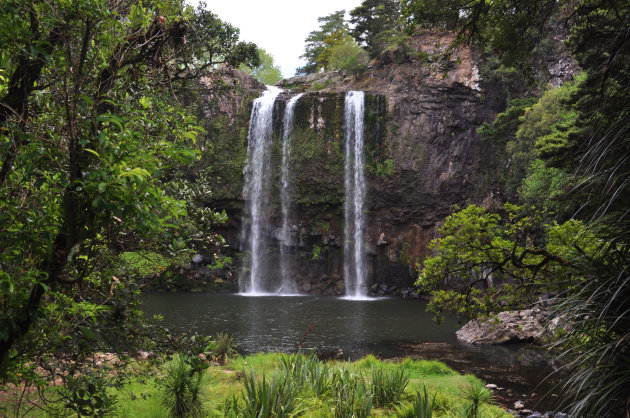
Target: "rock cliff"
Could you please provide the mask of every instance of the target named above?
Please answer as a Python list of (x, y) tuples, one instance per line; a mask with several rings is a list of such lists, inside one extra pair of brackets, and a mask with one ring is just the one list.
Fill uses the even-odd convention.
[[(342, 267), (344, 183), (343, 166), (343, 115), (344, 93), (349, 90), (366, 91), (365, 134), (365, 153), (368, 182), (367, 213), (367, 236), (372, 294), (408, 293), (416, 275), (416, 266), (430, 253), (429, 246), (440, 223), (452, 210), (454, 205), (475, 203), (494, 208), (503, 202), (506, 159), (502, 148), (482, 140), (476, 129), (483, 123), (492, 121), (506, 106), (499, 85), (480, 76), (480, 59), (467, 47), (446, 52), (453, 35), (432, 33), (415, 37), (410, 51), (402, 61), (394, 51), (385, 53), (371, 64), (369, 70), (358, 79), (345, 77), (340, 73), (326, 73), (287, 79), (278, 85), (286, 91), (278, 97), (274, 108), (275, 156), (279, 158), (282, 113), (287, 100), (298, 92), (305, 93), (295, 107), (294, 156), (297, 218), (292, 229), (293, 243), (300, 289), (312, 293), (339, 293), (343, 292)], [(239, 248), (239, 233), (243, 203), (242, 198), (243, 174), (247, 145), (247, 125), (252, 100), (265, 88), (236, 70), (225, 70), (204, 81), (214, 87), (218, 83), (226, 89), (222, 95), (206, 95), (204, 109), (208, 131), (205, 157), (206, 170), (215, 183), (215, 191), (209, 205), (228, 212), (230, 220), (222, 232), (235, 250)], [(277, 245), (280, 217), (279, 205), (276, 216), (266, 227), (265, 236), (269, 243)], [(271, 204), (280, 205), (277, 197)]]

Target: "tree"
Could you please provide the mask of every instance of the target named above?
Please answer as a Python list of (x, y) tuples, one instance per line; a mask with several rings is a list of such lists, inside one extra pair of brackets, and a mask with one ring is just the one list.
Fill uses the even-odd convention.
[(540, 294), (552, 291), (563, 292), (580, 282), (579, 272), (572, 267), (573, 259), (580, 253), (593, 254), (596, 241), (593, 234), (585, 229), (579, 221), (569, 221), (563, 224), (542, 224), (542, 213), (528, 214), (521, 207), (505, 204), (505, 215), (493, 214), (473, 204), (448, 216), (440, 230), (442, 237), (432, 241), (431, 248), (436, 250), (436, 255), (426, 258), (417, 283), (422, 291), (430, 292), (432, 297), (428, 308), (438, 316), (444, 311), (455, 313), (468, 319), (510, 309), (522, 308), (535, 301)]
[(519, 165), (519, 168), (523, 173), (535, 158), (539, 157), (551, 162), (561, 160), (571, 153), (569, 137), (578, 131), (576, 124), (579, 113), (571, 101), (578, 90), (580, 84), (584, 77), (580, 75), (575, 81), (568, 82), (557, 88), (552, 88), (543, 93), (538, 102), (527, 109), (521, 119), (520, 125), (513, 140), (508, 142), (507, 149), (515, 163)]
[(260, 65), (260, 56), (255, 43), (239, 41), (239, 29), (221, 20), (208, 9), (205, 2), (200, 2), (191, 19), (188, 30), (186, 43), (175, 56), (177, 64), (173, 67), (177, 69), (177, 76), (186, 73), (197, 76), (205, 70), (223, 62), (237, 68), (241, 63), (253, 67)]
[[(577, 116), (564, 119), (567, 125), (550, 137), (545, 134), (537, 139), (545, 156), (577, 179), (574, 198), (580, 209), (576, 215), (585, 220), (591, 229), (598, 232), (594, 251), (576, 254), (572, 264), (584, 279), (557, 309), (567, 322), (567, 333), (556, 345), (566, 362), (567, 378), (563, 387), (569, 412), (575, 416), (630, 415), (629, 357), (630, 323), (630, 280), (628, 275), (630, 234), (630, 158), (630, 101), (630, 5), (627, 1), (583, 0), (567, 3), (544, 0), (528, 1), (512, 0), (487, 2), (474, 0), (457, 2), (457, 16), (451, 12), (448, 21), (451, 28), (457, 30), (459, 39), (498, 55), (504, 62), (522, 65), (521, 61), (533, 52), (553, 19), (563, 18), (570, 30), (569, 47), (586, 76), (572, 99)], [(414, 1), (405, 3), (403, 12), (413, 24), (429, 24), (422, 13), (427, 2)]]
[(558, 168), (548, 166), (544, 160), (536, 159), (531, 163), (527, 176), (523, 178), (518, 192), (519, 198), (522, 204), (527, 207), (533, 207), (539, 210), (543, 210), (548, 218), (562, 222), (573, 217), (573, 216), (579, 209), (579, 204), (572, 194), (578, 181), (573, 176)]
[(630, 153), (630, 46), (630, 4), (625, 1), (606, 1), (582, 0), (576, 5), (569, 43), (579, 64), (586, 72), (586, 77), (575, 96), (579, 117), (577, 124), (580, 131), (569, 138), (569, 143), (575, 151), (570, 159), (565, 159), (565, 166), (577, 172), (578, 178), (585, 179), (576, 187), (581, 196), (582, 211), (580, 215), (601, 229), (606, 239), (600, 245), (599, 258), (583, 257), (580, 261), (586, 279), (584, 286), (561, 306), (561, 310), (573, 325), (558, 346), (565, 350), (569, 375), (564, 387), (572, 415), (579, 416), (630, 415), (630, 365), (628, 359), (630, 335), (630, 211), (630, 162), (627, 157)]
[[(185, 203), (167, 195), (163, 182), (184, 165), (195, 161), (194, 140), (202, 130), (172, 95), (172, 90), (184, 88), (196, 71), (211, 67), (219, 59), (236, 64), (251, 57), (230, 26), (224, 26), (224, 37), (220, 40), (194, 36), (210, 28), (201, 23), (212, 17), (202, 10), (184, 9), (178, 0), (114, 2), (99, 0), (27, 2), (10, 0), (0, 3), (0, 68), (3, 79), (0, 100), (0, 153), (3, 157), (0, 183), (0, 376), (3, 380), (25, 362), (35, 343), (47, 337), (58, 342), (78, 339), (84, 343), (100, 341), (103, 346), (124, 346), (127, 340), (115, 340), (126, 328), (130, 310), (115, 297), (130, 285), (113, 276), (106, 257), (131, 234), (149, 234), (170, 229), (173, 221), (185, 214)], [(89, 318), (100, 323), (97, 336), (92, 328), (64, 322), (70, 318), (80, 319), (79, 325)], [(55, 330), (70, 334), (55, 335)]]
[(337, 47), (351, 41), (347, 38), (351, 39), (347, 32), (343, 31), (336, 31), (327, 36), (324, 40), (323, 47), (319, 54), (317, 58), (317, 62), (318, 68), (323, 69), (330, 69), (330, 61), (332, 54), (333, 50)]
[(361, 5), (354, 9), (350, 13), (350, 22), (353, 26), (351, 33), (354, 38), (359, 45), (364, 45), (371, 56), (375, 56), (380, 52), (377, 40), (377, 36), (384, 32), (393, 30), (399, 25), (398, 21), (400, 17), (400, 4), (398, 0), (364, 0)]
[(330, 56), (328, 59), (328, 65), (330, 69), (338, 69), (355, 76), (356, 77), (367, 69), (369, 59), (368, 55), (351, 37), (347, 37), (344, 42), (336, 45), (330, 48)]
[(461, 17), (465, 9), (470, 8), (473, 2), (466, 0), (449, 0), (445, 1), (435, 0), (401, 0), (401, 14), (410, 33), (417, 27), (444, 27), (444, 29), (453, 30), (459, 26)]
[(551, 0), (502, 0), (496, 1), (474, 0), (402, 0), (401, 5), (401, 13), (406, 24), (407, 31), (411, 33), (417, 28), (441, 27), (456, 33), (456, 39), (452, 46), (464, 43), (475, 46), (479, 50), (499, 58), (505, 67), (517, 67), (530, 79), (534, 77), (534, 65), (530, 58), (535, 54), (540, 43), (558, 30), (558, 25), (552, 25), (552, 18), (557, 18), (561, 11), (570, 8), (566, 3)]
[[(330, 37), (344, 38), (342, 37), (349, 32), (349, 28), (345, 20), (345, 10), (341, 10), (323, 17), (317, 17), (320, 24), (319, 30), (311, 31), (305, 40), (306, 44), (304, 54), (300, 57), (306, 60), (306, 65), (297, 69), (297, 74), (309, 74), (317, 72), (321, 66), (321, 61), (320, 56), (331, 43)], [(327, 46), (326, 42), (327, 38), (329, 41)]]
[(261, 82), (266, 85), (273, 85), (283, 79), (282, 73), (279, 67), (274, 65), (274, 61), (273, 56), (269, 54), (263, 49), (258, 49), (258, 56), (260, 61), (259, 65), (252, 67), (245, 64), (241, 64), (240, 69), (248, 73)]

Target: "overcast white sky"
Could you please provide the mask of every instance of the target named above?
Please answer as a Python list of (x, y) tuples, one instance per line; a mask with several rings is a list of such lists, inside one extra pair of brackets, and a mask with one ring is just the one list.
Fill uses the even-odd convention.
[[(361, 4), (361, 0), (247, 0), (243, 1), (235, 0), (206, 0), (207, 7), (224, 21), (228, 22), (240, 29), (241, 40), (254, 42), (273, 56), (275, 64), (279, 65), (285, 78), (294, 76), (295, 69), (305, 64), (298, 57), (304, 53), (304, 40), (309, 32), (320, 28), (316, 18), (344, 9), (348, 12)], [(191, 4), (197, 5), (198, 0), (187, 0)]]

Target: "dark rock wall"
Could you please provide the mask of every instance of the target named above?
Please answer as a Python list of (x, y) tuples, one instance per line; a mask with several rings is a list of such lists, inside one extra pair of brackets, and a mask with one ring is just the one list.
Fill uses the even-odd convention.
[[(359, 80), (346, 78), (337, 73), (315, 75), (285, 80), (280, 86), (286, 90), (275, 103), (274, 152), (277, 169), (272, 201), (277, 217), (266, 226), (265, 237), (271, 245), (270, 258), (277, 257), (277, 240), (280, 224), (279, 190), (282, 116), (287, 99), (298, 92), (305, 93), (296, 106), (293, 157), (297, 219), (292, 232), (296, 271), (302, 290), (314, 293), (342, 293), (344, 173), (344, 95), (347, 90), (366, 90), (365, 139), (366, 172), (368, 177), (367, 218), (367, 237), (373, 293), (397, 293), (409, 288), (415, 279), (416, 267), (430, 252), (429, 245), (440, 223), (452, 210), (454, 205), (473, 203), (495, 205), (503, 200), (503, 177), (506, 163), (503, 149), (481, 141), (477, 128), (484, 122), (491, 121), (504, 107), (497, 86), (480, 79), (477, 60), (470, 50), (462, 48), (441, 61), (431, 58), (441, 56), (450, 38), (449, 34), (433, 34), (417, 38), (414, 48), (419, 52), (414, 59), (398, 64), (383, 59), (373, 63), (369, 71)], [(230, 222), (222, 232), (233, 248), (237, 249), (242, 207), (242, 172), (247, 144), (247, 123), (252, 100), (263, 88), (241, 77), (233, 80), (235, 99), (214, 99), (207, 109), (208, 131), (207, 146), (214, 154), (209, 156), (208, 171), (212, 178), (219, 178), (210, 206), (228, 211)]]

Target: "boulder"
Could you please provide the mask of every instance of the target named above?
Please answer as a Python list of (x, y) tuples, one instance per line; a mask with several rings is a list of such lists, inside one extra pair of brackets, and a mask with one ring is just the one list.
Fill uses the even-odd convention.
[(468, 322), (460, 329), (456, 332), (457, 338), (468, 343), (483, 344), (504, 344), (524, 342), (541, 342), (544, 336), (546, 318), (541, 313), (539, 309), (528, 309), (520, 311), (511, 311), (501, 312), (493, 317), (485, 319), (475, 319)]

